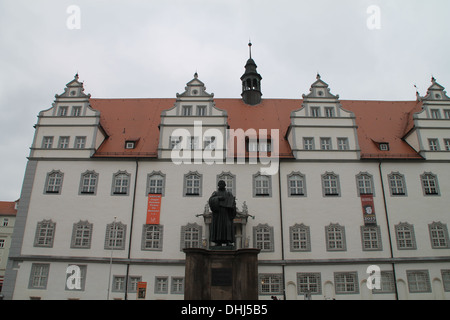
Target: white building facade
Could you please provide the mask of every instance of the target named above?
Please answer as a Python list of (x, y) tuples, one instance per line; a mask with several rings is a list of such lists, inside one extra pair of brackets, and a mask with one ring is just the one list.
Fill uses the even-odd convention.
[[(443, 88), (433, 79), (427, 95), (408, 102), (340, 100), (319, 76), (302, 99), (262, 99), (260, 77), (253, 59), (248, 60), (243, 78), (243, 99), (215, 99), (196, 75), (175, 99), (94, 99), (85, 94), (77, 75), (56, 98), (52, 107), (39, 114), (23, 185), (3, 291), (6, 299), (137, 299), (138, 286), (146, 286), (145, 299), (184, 299), (184, 247), (209, 247), (210, 210), (206, 204), (218, 181), (223, 179), (237, 198), (238, 214), (235, 220), (236, 248), (259, 248), (259, 299), (302, 299), (450, 299), (450, 241), (448, 232), (450, 199), (450, 101)], [(148, 195), (162, 195), (158, 224), (147, 224)]]

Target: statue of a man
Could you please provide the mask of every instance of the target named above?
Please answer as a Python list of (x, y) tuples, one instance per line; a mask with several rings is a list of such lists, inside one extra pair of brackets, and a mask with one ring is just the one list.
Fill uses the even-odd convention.
[(222, 179), (218, 183), (218, 190), (214, 192), (209, 199), (209, 203), (212, 213), (212, 220), (210, 228), (210, 240), (220, 246), (223, 244), (228, 245), (235, 242), (234, 235), (233, 220), (236, 215), (236, 207), (235, 198), (232, 193), (226, 190), (226, 184)]

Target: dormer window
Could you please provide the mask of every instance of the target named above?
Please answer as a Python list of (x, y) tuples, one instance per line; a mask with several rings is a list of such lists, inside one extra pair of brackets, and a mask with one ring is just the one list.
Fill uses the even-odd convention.
[(136, 145), (136, 141), (126, 141), (125, 144), (125, 149), (134, 149)]
[(319, 117), (321, 116), (320, 111), (320, 107), (311, 107), (311, 116), (314, 117)]
[(382, 151), (389, 151), (389, 143), (380, 143), (379, 145), (379, 149)]
[(206, 106), (197, 106), (197, 116), (206, 116)]

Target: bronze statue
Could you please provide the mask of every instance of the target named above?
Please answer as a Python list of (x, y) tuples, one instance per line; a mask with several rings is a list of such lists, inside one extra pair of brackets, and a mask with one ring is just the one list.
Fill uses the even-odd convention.
[(218, 190), (214, 192), (209, 199), (209, 205), (212, 212), (212, 220), (210, 228), (210, 241), (215, 242), (217, 246), (230, 245), (235, 242), (234, 234), (233, 221), (236, 215), (236, 205), (235, 198), (232, 193), (226, 190), (226, 184), (222, 179), (218, 183)]

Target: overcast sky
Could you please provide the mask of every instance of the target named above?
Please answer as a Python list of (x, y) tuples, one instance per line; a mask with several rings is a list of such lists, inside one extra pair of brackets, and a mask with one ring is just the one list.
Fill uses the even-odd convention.
[[(339, 94), (341, 99), (374, 100), (415, 100), (415, 83), (421, 95), (425, 94), (433, 74), (441, 85), (450, 89), (450, 0), (318, 0), (314, 1), (282, 0), (70, 0), (0, 0), (0, 200), (14, 201), (19, 198), (27, 159), (32, 141), (38, 112), (51, 107), (56, 94), (62, 93), (65, 86), (78, 72), (87, 92), (94, 98), (174, 98), (177, 92), (181, 93), (196, 71), (210, 92), (218, 98), (239, 98), (241, 91), (240, 80), (248, 54), (248, 40), (252, 40), (252, 55), (263, 78), (262, 83), (263, 98), (301, 98), (302, 93), (308, 93), (318, 71), (330, 87), (332, 93)], [(76, 11), (69, 10), (73, 4), (79, 9), (79, 20)]]

